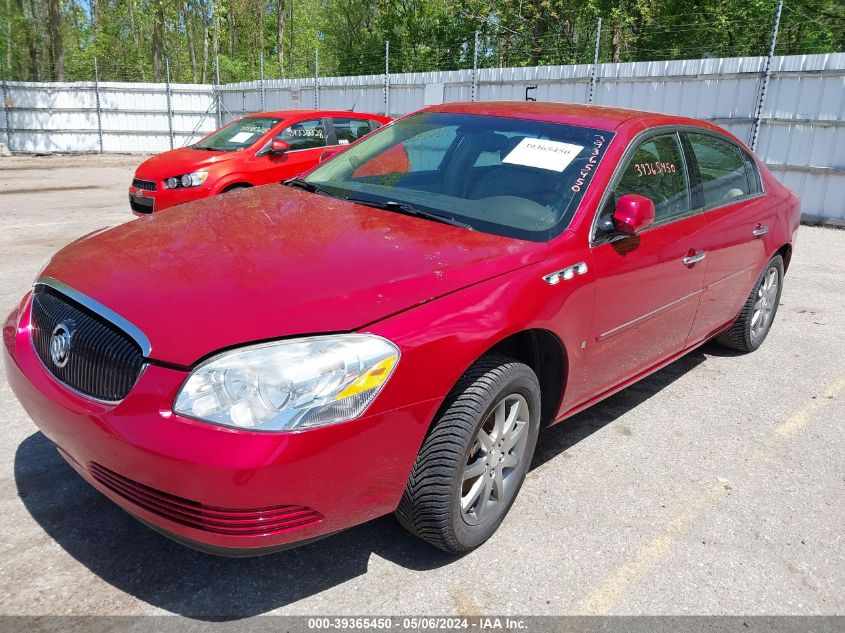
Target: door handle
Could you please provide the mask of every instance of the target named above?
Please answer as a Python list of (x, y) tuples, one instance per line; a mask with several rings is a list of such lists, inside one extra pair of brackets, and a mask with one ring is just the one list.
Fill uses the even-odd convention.
[(768, 231), (768, 227), (762, 224), (758, 224), (752, 232), (755, 237), (759, 237), (765, 235)]
[(695, 251), (691, 250), (689, 254), (682, 259), (683, 264), (686, 266), (690, 266), (695, 264), (705, 259), (706, 255), (705, 251)]

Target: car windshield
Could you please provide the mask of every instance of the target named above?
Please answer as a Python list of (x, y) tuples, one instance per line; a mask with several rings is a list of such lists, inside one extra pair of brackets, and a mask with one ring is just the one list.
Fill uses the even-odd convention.
[(263, 135), (282, 120), (275, 118), (246, 117), (235, 121), (213, 133), (190, 147), (199, 150), (228, 151), (234, 151), (250, 147)]
[(547, 240), (561, 232), (571, 219), (592, 176), (613, 135), (609, 131), (524, 119), (456, 113), (424, 112), (396, 121), (318, 167), (305, 179), (323, 193), (403, 212), (409, 207), (471, 226), (475, 230), (535, 241)]

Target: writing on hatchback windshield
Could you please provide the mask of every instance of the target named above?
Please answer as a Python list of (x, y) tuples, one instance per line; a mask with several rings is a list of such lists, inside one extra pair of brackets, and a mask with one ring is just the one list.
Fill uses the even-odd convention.
[(191, 147), (198, 150), (225, 151), (234, 151), (250, 147), (262, 136), (279, 123), (281, 119), (271, 118), (246, 117), (233, 122), (210, 135)]

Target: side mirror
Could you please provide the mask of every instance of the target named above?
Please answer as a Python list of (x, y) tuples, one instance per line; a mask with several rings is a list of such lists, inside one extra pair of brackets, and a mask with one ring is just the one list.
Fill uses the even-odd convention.
[(630, 235), (636, 235), (654, 223), (655, 219), (655, 208), (652, 200), (644, 196), (636, 194), (625, 194), (618, 199), (612, 218), (613, 226), (618, 232)]
[(290, 150), (291, 146), (287, 142), (277, 139), (272, 140), (269, 153), (278, 155), (283, 154)]
[(329, 158), (342, 151), (345, 147), (339, 146), (337, 147), (333, 147), (325, 149), (321, 154), (319, 158), (319, 162), (321, 163)]

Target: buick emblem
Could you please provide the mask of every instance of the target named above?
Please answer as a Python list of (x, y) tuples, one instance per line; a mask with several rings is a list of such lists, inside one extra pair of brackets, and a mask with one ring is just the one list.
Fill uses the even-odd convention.
[(50, 352), (52, 361), (55, 366), (59, 368), (63, 367), (68, 363), (74, 330), (73, 322), (62, 322), (55, 327), (52, 333), (50, 344)]

